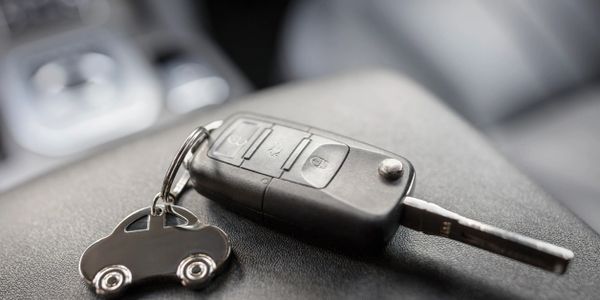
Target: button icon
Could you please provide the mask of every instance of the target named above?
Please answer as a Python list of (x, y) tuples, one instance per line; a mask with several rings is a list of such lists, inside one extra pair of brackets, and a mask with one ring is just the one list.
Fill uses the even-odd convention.
[(318, 156), (314, 156), (310, 158), (310, 163), (315, 167), (321, 169), (326, 169), (328, 165), (328, 161)]
[(266, 150), (269, 156), (274, 157), (278, 157), (282, 150), (282, 148), (277, 145), (273, 145)]
[(227, 142), (233, 145), (237, 146), (241, 146), (245, 145), (248, 141), (248, 140), (241, 136), (234, 133), (235, 134), (231, 134), (227, 139)]

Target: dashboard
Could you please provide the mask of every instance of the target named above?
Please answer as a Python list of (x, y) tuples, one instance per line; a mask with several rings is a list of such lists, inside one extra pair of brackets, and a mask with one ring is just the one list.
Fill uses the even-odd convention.
[(198, 10), (193, 2), (181, 1), (143, 1), (77, 0), (73, 1), (1, 0), (0, 5), (0, 129), (0, 192), (73, 160), (79, 159), (103, 148), (110, 147), (127, 137), (183, 119), (190, 113), (211, 105), (220, 104), (250, 91), (251, 87), (204, 33), (196, 14), (189, 14)]

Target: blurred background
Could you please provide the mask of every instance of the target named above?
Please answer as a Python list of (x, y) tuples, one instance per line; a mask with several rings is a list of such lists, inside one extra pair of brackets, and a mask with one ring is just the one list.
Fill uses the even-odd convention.
[(600, 232), (600, 2), (593, 0), (467, 0), (445, 1), (423, 0), (289, 0), (285, 1), (87, 0), (0, 0), (0, 192), (73, 161), (126, 141), (136, 135), (168, 125), (206, 107), (236, 100), (248, 93), (292, 81), (375, 67), (391, 69), (407, 75), (428, 89), (485, 134), (500, 151), (548, 192)]

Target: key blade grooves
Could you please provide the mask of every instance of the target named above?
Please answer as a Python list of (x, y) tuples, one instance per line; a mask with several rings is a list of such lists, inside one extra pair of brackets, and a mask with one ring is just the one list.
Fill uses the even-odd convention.
[(564, 274), (570, 261), (574, 255), (570, 250), (538, 240), (527, 237), (522, 235), (497, 228), (468, 219), (468, 221), (462, 220), (458, 220), (458, 227), (450, 238), (501, 255), (560, 274)]
[(401, 220), (401, 224), (405, 226), (427, 234), (441, 236), (455, 240), (507, 257), (559, 274), (564, 274), (570, 261), (574, 256), (573, 251), (548, 243), (505, 230), (467, 218), (436, 205), (416, 198), (406, 197), (403, 201), (403, 210)]

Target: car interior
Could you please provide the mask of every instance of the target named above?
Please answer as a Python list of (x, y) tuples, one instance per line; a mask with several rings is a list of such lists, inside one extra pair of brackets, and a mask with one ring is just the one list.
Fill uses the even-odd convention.
[[(257, 1), (175, 0), (0, 0), (0, 299), (81, 299), (101, 296), (133, 298), (350, 299), (380, 298), (595, 299), (600, 291), (600, 3), (592, 0), (551, 1), (313, 0)], [(362, 229), (367, 216), (388, 227), (382, 211), (389, 193), (393, 200), (392, 216), (406, 216), (413, 196), (450, 210), (459, 224), (502, 237), (494, 242), (471, 231), (455, 237), (446, 222), (440, 233), (427, 232), (424, 215), (418, 222), (393, 220), (394, 231)], [(170, 234), (161, 241), (128, 229), (112, 232), (124, 219), (140, 221), (140, 228), (150, 230), (157, 209), (164, 211), (164, 233), (215, 228), (218, 238), (197, 236), (204, 246)], [(556, 274), (526, 264), (541, 266), (547, 259), (542, 252), (562, 253), (563, 246), (571, 255)], [(94, 255), (102, 257), (83, 258), (82, 254), (96, 241), (118, 235), (120, 240)], [(372, 176), (403, 176), (391, 195), (387, 189), (393, 184), (378, 177), (372, 179), (366, 163), (371, 157), (379, 163)], [(331, 242), (336, 237), (383, 244), (373, 252), (351, 244)], [(97, 273), (113, 277), (91, 277), (103, 266), (118, 265), (116, 257), (126, 257), (140, 269), (106, 268)], [(301, 224), (317, 233), (300, 234), (276, 224)], [(175, 244), (207, 250), (174, 254), (168, 247)], [(294, 145), (268, 144), (276, 136)], [(507, 242), (533, 244), (526, 251)], [(371, 153), (353, 161), (359, 148)], [(340, 200), (344, 205), (331, 204), (326, 196)], [(326, 176), (307, 168), (328, 169)], [(418, 207), (422, 211), (437, 212), (437, 208)], [(178, 210), (194, 217), (182, 218)], [(273, 176), (270, 163), (277, 163)]]

